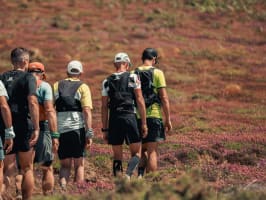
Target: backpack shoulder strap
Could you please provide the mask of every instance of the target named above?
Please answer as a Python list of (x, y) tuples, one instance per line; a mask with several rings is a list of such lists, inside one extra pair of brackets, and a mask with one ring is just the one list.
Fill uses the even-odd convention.
[(58, 82), (58, 88), (59, 96), (63, 95), (64, 96), (74, 96), (79, 87), (84, 83), (81, 81), (72, 81), (66, 80), (62, 80)]

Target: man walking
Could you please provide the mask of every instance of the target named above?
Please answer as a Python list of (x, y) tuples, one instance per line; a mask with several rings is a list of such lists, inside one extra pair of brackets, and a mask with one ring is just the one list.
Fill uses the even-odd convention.
[[(142, 52), (142, 57), (143, 65), (135, 69), (135, 73), (139, 76), (142, 86), (142, 90), (146, 106), (146, 110), (148, 130), (148, 136), (142, 140), (142, 160), (139, 166), (138, 173), (140, 177), (142, 177), (146, 168), (146, 172), (151, 172), (157, 170), (157, 156), (158, 142), (165, 140), (165, 131), (171, 131), (172, 127), (170, 116), (170, 112), (169, 103), (168, 97), (166, 89), (166, 84), (164, 74), (162, 71), (153, 66), (158, 63), (158, 56), (157, 51), (153, 48), (147, 48)], [(165, 121), (163, 125), (162, 118), (162, 114), (161, 109), (162, 107), (165, 117)]]
[(2, 199), (1, 195), (2, 191), (3, 181), (3, 174), (4, 162), (3, 162), (5, 155), (5, 153), (9, 153), (12, 149), (13, 145), (13, 139), (15, 136), (15, 134), (13, 130), (12, 122), (12, 118), (11, 114), (10, 109), (7, 102), (8, 97), (7, 92), (1, 80), (0, 83), (0, 108), (1, 112), (0, 119), (0, 136), (1, 134), (0, 141), (0, 199)]
[(54, 179), (52, 163), (54, 158), (53, 151), (57, 153), (59, 142), (58, 137), (59, 139), (59, 134), (57, 131), (57, 122), (56, 113), (53, 102), (53, 95), (51, 86), (45, 81), (46, 79), (45, 68), (43, 64), (39, 62), (33, 62), (29, 64), (28, 72), (33, 74), (37, 80), (37, 94), (39, 106), (39, 115), (40, 135), (37, 142), (35, 149), (35, 157), (34, 162), (41, 163), (42, 168), (43, 172), (42, 185), (43, 194), (46, 195), (53, 191), (54, 183)]
[(66, 79), (56, 82), (53, 87), (54, 91), (54, 95), (57, 114), (58, 126), (58, 132), (60, 133), (58, 153), (61, 165), (60, 170), (60, 184), (62, 189), (66, 190), (66, 185), (69, 180), (71, 170), (72, 160), (74, 163), (74, 173), (75, 171), (74, 181), (79, 183), (84, 181), (84, 165), (85, 147), (91, 147), (93, 134), (92, 123), (92, 116), (91, 112), (92, 108), (92, 103), (90, 90), (87, 84), (86, 84), (79, 80), (83, 72), (83, 67), (80, 61), (74, 60), (67, 64), (67, 73), (68, 77)]
[[(113, 154), (113, 175), (116, 176), (122, 172), (123, 170), (122, 164), (123, 154), (122, 146), (125, 140), (129, 146), (131, 154), (131, 159), (129, 160), (126, 172), (126, 177), (130, 178), (139, 163), (141, 151), (141, 135), (145, 138), (147, 133), (146, 118), (146, 114), (144, 100), (141, 91), (141, 85), (135, 74), (130, 74), (128, 71), (130, 65), (131, 65), (129, 57), (126, 53), (119, 53), (115, 55), (114, 64), (116, 71), (102, 82), (102, 120), (104, 139), (112, 146)], [(141, 133), (138, 131), (135, 107), (136, 105), (134, 100), (135, 98), (141, 117)]]
[(5, 167), (5, 175), (9, 176), (13, 175), (16, 157), (16, 153), (18, 153), (18, 158), (19, 164), (21, 168), (21, 172), (23, 176), (22, 183), (22, 197), (26, 200), (31, 198), (33, 192), (34, 186), (33, 163), (33, 154), (32, 147), (36, 144), (39, 134), (39, 108), (37, 99), (36, 94), (36, 80), (34, 76), (26, 72), (28, 67), (29, 61), (29, 52), (26, 48), (19, 47), (12, 50), (11, 55), (11, 61), (14, 69), (6, 72), (2, 74), (2, 80), (7, 90), (9, 98), (8, 102), (12, 115), (12, 120), (14, 131), (16, 135), (12, 151), (7, 155), (4, 161)]

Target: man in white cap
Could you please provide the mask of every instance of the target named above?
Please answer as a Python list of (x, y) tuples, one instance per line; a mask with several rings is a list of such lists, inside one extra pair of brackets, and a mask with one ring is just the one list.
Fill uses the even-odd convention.
[[(122, 161), (122, 146), (125, 140), (129, 146), (131, 157), (128, 164), (125, 176), (129, 179), (138, 165), (141, 155), (141, 137), (146, 137), (147, 133), (145, 103), (142, 95), (140, 82), (136, 74), (130, 74), (128, 71), (131, 64), (130, 60), (127, 54), (122, 52), (115, 55), (114, 64), (117, 71), (105, 79), (102, 84), (102, 126), (103, 138), (112, 146), (113, 154), (113, 175), (117, 176), (123, 172)], [(138, 129), (135, 108), (136, 104), (137, 104), (140, 114), (142, 120), (141, 133)]]
[(57, 82), (53, 85), (55, 102), (58, 122), (58, 131), (60, 135), (59, 140), (58, 156), (61, 164), (59, 175), (61, 188), (65, 190), (67, 182), (68, 182), (71, 170), (72, 162), (74, 162), (74, 181), (79, 183), (84, 181), (84, 159), (86, 147), (90, 147), (92, 143), (93, 132), (92, 125), (92, 113), (91, 115), (92, 106), (91, 93), (88, 85), (79, 80), (83, 72), (83, 67), (80, 61), (74, 60), (67, 64), (67, 78)]

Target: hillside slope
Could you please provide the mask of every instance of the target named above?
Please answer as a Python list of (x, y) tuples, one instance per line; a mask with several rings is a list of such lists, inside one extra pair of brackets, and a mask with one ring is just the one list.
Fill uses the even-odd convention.
[(95, 143), (88, 156), (87, 163), (87, 184), (83, 192), (90, 188), (94, 188), (101, 191), (112, 189), (114, 185), (111, 174), (111, 149), (101, 140), (100, 106), (101, 82), (107, 75), (113, 71), (112, 61), (114, 56), (117, 52), (124, 51), (128, 53), (133, 63), (133, 68), (141, 64), (140, 56), (145, 47), (154, 47), (158, 49), (160, 56), (160, 63), (158, 67), (164, 70), (166, 76), (174, 129), (167, 137), (167, 141), (160, 146), (159, 159), (159, 165), (161, 176), (158, 180), (163, 181), (165, 177), (177, 177), (180, 173), (187, 172), (192, 168), (199, 168), (205, 181), (220, 191), (226, 190), (231, 187), (243, 187), (257, 184), (265, 189), (266, 177), (266, 136), (266, 32), (266, 6), (265, 1), (232, 1), (236, 3), (223, 4), (218, 1), (180, 1), (168, 0), (129, 1), (97, 0), (91, 1), (79, 0), (52, 1), (28, 0), (19, 1), (13, 0), (2, 0), (0, 11), (0, 71), (11, 69), (9, 58), (10, 51), (17, 46), (27, 47), (33, 51), (33, 60), (38, 60), (44, 63), (47, 69), (48, 81), (52, 83), (66, 76), (66, 65), (70, 60), (75, 59), (81, 60), (85, 69), (83, 81), (89, 84), (93, 95), (93, 121), (96, 134)]

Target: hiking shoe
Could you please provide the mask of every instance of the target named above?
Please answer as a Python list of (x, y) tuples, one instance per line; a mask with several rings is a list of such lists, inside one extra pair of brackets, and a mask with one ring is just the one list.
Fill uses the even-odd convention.
[(16, 195), (15, 200), (22, 200), (23, 199), (22, 195), (22, 191), (20, 190), (16, 190)]
[(129, 181), (130, 181), (131, 178), (132, 177), (126, 174), (125, 175), (125, 179)]
[(17, 195), (15, 198), (15, 200), (22, 200), (22, 198), (23, 200), (22, 195)]
[(138, 178), (139, 179), (143, 179), (143, 176), (142, 175), (138, 175), (137, 179)]
[(60, 187), (62, 191), (66, 191), (67, 190), (66, 183), (60, 183)]

